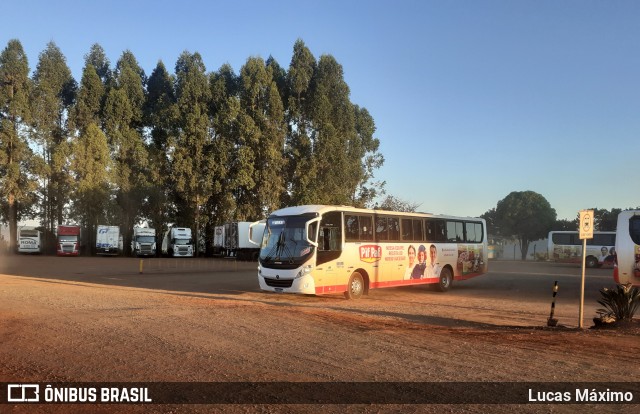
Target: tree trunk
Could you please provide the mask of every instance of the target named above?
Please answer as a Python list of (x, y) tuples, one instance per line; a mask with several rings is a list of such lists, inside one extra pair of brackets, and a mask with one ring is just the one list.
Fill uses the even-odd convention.
[(520, 241), (521, 253), (521, 258), (523, 261), (527, 259), (527, 255), (529, 243), (529, 241), (525, 239), (521, 239)]
[(8, 194), (9, 219), (9, 228), (10, 232), (9, 241), (9, 253), (16, 253), (17, 251), (17, 206), (14, 194)]

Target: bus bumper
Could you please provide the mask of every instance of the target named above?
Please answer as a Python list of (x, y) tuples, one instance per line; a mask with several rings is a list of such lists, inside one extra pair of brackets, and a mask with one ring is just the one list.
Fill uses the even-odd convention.
[(279, 272), (270, 270), (265, 273), (263, 269), (259, 271), (258, 278), (260, 289), (267, 291), (283, 293), (291, 293), (312, 294), (316, 293), (314, 280), (311, 274), (307, 274), (297, 278), (293, 278), (285, 276), (280, 277)]

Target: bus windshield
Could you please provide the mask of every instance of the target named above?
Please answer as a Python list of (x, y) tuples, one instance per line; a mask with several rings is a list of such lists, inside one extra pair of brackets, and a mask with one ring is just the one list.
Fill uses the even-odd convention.
[(317, 222), (309, 225), (307, 229), (306, 223), (315, 217), (314, 215), (300, 215), (298, 216), (286, 216), (269, 218), (264, 232), (259, 258), (262, 262), (273, 264), (298, 265), (307, 260), (314, 250), (314, 246), (309, 243), (308, 239), (315, 241), (316, 236)]

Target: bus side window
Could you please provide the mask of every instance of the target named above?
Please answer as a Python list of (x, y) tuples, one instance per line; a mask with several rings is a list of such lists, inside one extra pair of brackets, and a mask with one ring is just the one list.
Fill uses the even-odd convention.
[(358, 216), (352, 215), (345, 215), (345, 237), (347, 241), (357, 241), (360, 239), (359, 234), (359, 223)]
[(640, 216), (635, 215), (637, 216), (632, 216), (629, 220), (629, 233), (632, 240), (636, 245), (640, 245)]
[(376, 220), (376, 240), (379, 241), (387, 241), (388, 239), (388, 235), (387, 218), (385, 217), (377, 217)]
[(469, 222), (465, 222), (466, 242), (471, 243), (478, 243), (482, 242), (483, 237), (482, 230), (482, 225), (479, 223)]
[(387, 217), (388, 229), (388, 237), (389, 241), (399, 241), (400, 239), (400, 230), (399, 219), (396, 217), (389, 217), (388, 219)]
[(416, 241), (424, 241), (424, 234), (422, 226), (423, 222), (423, 220), (419, 219), (414, 219), (413, 221), (412, 219), (413, 229), (413, 240)]
[(447, 221), (446, 224), (446, 240), (449, 242), (457, 242), (456, 223), (456, 222), (451, 221)]
[(413, 233), (412, 220), (410, 219), (402, 219), (401, 221), (402, 233), (402, 240), (405, 241), (413, 241), (414, 238)]
[(372, 216), (359, 216), (360, 236), (360, 241), (373, 241), (373, 231)]

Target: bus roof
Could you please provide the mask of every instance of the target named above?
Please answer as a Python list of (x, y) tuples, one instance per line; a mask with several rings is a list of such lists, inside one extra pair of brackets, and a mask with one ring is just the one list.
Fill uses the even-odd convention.
[(444, 215), (437, 215), (429, 213), (411, 212), (402, 212), (374, 209), (357, 208), (355, 207), (343, 205), (303, 205), (299, 206), (286, 207), (272, 212), (269, 216), (286, 216), (307, 214), (311, 213), (322, 214), (333, 211), (341, 211), (357, 213), (388, 215), (396, 215), (409, 216), (421, 218), (427, 218), (432, 217), (437, 218), (466, 219), (483, 220), (483, 219), (472, 217), (464, 217)]

